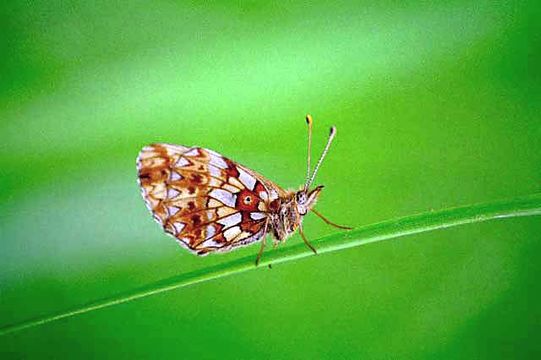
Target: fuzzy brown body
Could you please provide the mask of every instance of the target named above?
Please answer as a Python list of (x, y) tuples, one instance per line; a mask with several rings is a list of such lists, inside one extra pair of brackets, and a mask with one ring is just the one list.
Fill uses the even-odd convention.
[(295, 198), (295, 193), (289, 192), (284, 198), (280, 199), (281, 203), (279, 209), (269, 215), (270, 219), (270, 224), (273, 235), (276, 241), (284, 241), (288, 237), (295, 232), (302, 222), (302, 218), (297, 209)]

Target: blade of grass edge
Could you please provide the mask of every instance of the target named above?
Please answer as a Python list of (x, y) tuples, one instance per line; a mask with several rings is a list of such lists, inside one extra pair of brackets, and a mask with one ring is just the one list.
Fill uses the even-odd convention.
[[(321, 254), (346, 249), (379, 241), (466, 224), (511, 217), (536, 216), (541, 215), (541, 193), (523, 197), (422, 213), (381, 222), (360, 227), (350, 231), (332, 234), (311, 242)], [(25, 321), (17, 324), (7, 325), (0, 328), (0, 335), (5, 335), (51, 322), (145, 297), (206, 281), (254, 269), (265, 269), (266, 265), (281, 263), (303, 258), (314, 254), (302, 243), (278, 249), (268, 253), (261, 259), (260, 266), (256, 268), (254, 264), (255, 256), (246, 257), (161, 280), (133, 290), (86, 304), (69, 310)]]

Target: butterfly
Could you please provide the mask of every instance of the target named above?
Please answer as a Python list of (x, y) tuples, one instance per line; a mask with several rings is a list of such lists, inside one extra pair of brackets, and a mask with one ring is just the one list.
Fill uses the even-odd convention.
[(258, 173), (215, 152), (204, 148), (158, 143), (145, 146), (140, 152), (137, 159), (138, 180), (143, 198), (154, 219), (163, 227), (164, 231), (174, 237), (181, 246), (198, 255), (206, 255), (213, 252), (223, 252), (262, 241), (256, 260), (257, 267), (264, 251), (266, 234), (272, 234), (275, 246), (285, 240), (298, 230), (305, 244), (315, 253), (317, 252), (304, 235), (302, 224), (303, 218), (310, 210), (328, 224), (343, 229), (352, 229), (331, 222), (313, 208), (323, 188), (322, 185), (310, 188), (336, 134), (336, 127), (331, 127), (327, 143), (313, 171), (310, 164), (311, 152), (312, 117), (307, 115), (306, 120), (308, 127), (308, 150), (306, 180), (304, 185), (297, 191), (287, 191)]

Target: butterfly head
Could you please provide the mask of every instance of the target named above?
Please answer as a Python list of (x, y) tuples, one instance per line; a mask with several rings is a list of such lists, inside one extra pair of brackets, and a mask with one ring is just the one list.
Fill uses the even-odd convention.
[(303, 216), (314, 206), (319, 195), (324, 186), (321, 185), (307, 192), (304, 188), (295, 193), (295, 198), (296, 208), (298, 213)]

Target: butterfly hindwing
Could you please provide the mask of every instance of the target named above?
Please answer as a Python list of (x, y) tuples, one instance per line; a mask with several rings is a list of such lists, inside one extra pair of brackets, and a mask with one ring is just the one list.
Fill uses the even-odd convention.
[(225, 251), (235, 247), (250, 244), (262, 238), (265, 234), (265, 227), (268, 212), (283, 190), (260, 175), (210, 150), (196, 147), (162, 144), (153, 144), (142, 149), (137, 160), (139, 180), (144, 200), (157, 222), (183, 246), (196, 253), (202, 255), (214, 251)]

